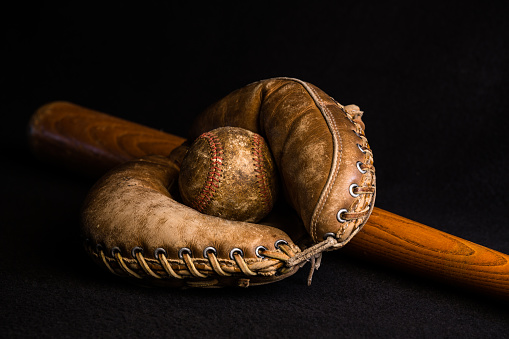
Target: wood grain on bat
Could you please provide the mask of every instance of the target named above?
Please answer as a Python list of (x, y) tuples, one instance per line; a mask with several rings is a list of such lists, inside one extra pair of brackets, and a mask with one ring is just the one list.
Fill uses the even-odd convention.
[(380, 209), (376, 208), (362, 231), (358, 233), (344, 249), (346, 252), (367, 258), (371, 260), (385, 263), (451, 283), (459, 284), (477, 289), (488, 290), (493, 294), (509, 297), (509, 256), (499, 252), (449, 234)]
[(185, 139), (174, 136), (170, 138), (163, 132), (66, 102), (54, 102), (40, 108), (34, 115), (30, 123), (30, 143), (35, 153), (43, 157), (58, 161), (69, 167), (95, 174), (100, 174), (120, 163), (149, 154), (156, 154), (167, 155)]

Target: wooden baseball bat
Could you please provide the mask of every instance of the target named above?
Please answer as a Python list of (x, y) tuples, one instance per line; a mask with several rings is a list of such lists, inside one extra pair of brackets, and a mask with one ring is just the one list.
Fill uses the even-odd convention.
[[(455, 285), (465, 287), (509, 300), (509, 256), (375, 207), (372, 215), (364, 227), (343, 250), (351, 254)], [(32, 117), (29, 126), (29, 141), (35, 154), (44, 159), (50, 159), (72, 169), (97, 176), (102, 174), (117, 164), (149, 154), (167, 155), (175, 148), (184, 142), (184, 138), (173, 135), (66, 102), (54, 102), (40, 108)]]

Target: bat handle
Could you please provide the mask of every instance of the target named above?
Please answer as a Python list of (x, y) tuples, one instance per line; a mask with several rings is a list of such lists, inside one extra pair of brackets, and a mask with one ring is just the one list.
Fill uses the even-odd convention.
[(39, 108), (32, 117), (29, 123), (29, 142), (33, 152), (44, 160), (49, 160), (57, 164), (88, 175), (99, 176), (120, 163), (150, 154), (169, 155), (171, 151), (181, 145), (186, 139), (105, 114), (67, 102), (53, 102)]

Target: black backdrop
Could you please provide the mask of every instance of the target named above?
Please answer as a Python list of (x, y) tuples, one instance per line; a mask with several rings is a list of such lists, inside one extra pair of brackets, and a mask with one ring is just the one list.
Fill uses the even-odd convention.
[(293, 1), (287, 5), (263, 2), (224, 4), (217, 2), (179, 4), (157, 1), (133, 3), (120, 2), (75, 2), (59, 6), (42, 3), (3, 11), (1, 130), (2, 172), (0, 246), (0, 336), (97, 337), (140, 336), (191, 337), (509, 337), (509, 312), (505, 303), (443, 284), (344, 256), (340, 251), (326, 254), (310, 288), (305, 285), (307, 269), (280, 283), (246, 289), (198, 290), (183, 291), (140, 288), (120, 281), (95, 267), (83, 252), (77, 236), (79, 208), (92, 180), (37, 162), (27, 149), (25, 129), (30, 115), (38, 106), (53, 100), (65, 100), (183, 136), (197, 113), (229, 92), (254, 81), (276, 76), (296, 77), (316, 85), (343, 104), (357, 103), (365, 112), (366, 133), (374, 151), (378, 182), (377, 206), (491, 248), (509, 254), (507, 156), (509, 143), (507, 134), (508, 90), (509, 7), (504, 2), (454, 3), (379, 2), (375, 6), (355, 1), (326, 3)]

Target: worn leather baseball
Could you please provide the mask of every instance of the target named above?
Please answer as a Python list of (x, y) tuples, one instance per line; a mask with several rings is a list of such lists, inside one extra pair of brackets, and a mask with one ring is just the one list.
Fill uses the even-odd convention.
[(269, 149), (263, 137), (258, 134), (242, 128), (234, 127), (220, 127), (199, 136), (192, 144), (182, 162), (179, 178), (179, 188), (182, 200), (187, 205), (203, 213), (231, 220), (257, 222), (267, 215), (273, 207), (278, 194), (278, 176), (275, 164)]

